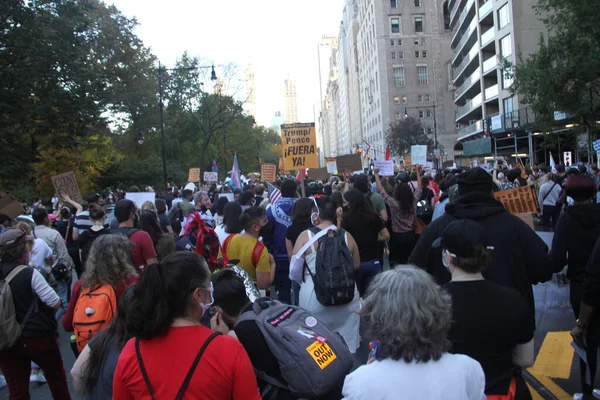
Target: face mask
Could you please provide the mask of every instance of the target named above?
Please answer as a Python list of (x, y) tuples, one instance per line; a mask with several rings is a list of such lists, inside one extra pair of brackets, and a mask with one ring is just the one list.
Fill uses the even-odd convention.
[(445, 258), (446, 252), (442, 252), (442, 263), (446, 269), (449, 269), (450, 265), (447, 261), (446, 256)]
[(199, 303), (201, 308), (202, 308), (202, 315), (204, 315), (210, 308), (214, 302), (213, 291), (213, 285), (211, 281), (210, 285), (210, 289), (201, 288), (202, 290), (209, 291), (211, 299), (210, 303), (206, 304), (202, 302)]

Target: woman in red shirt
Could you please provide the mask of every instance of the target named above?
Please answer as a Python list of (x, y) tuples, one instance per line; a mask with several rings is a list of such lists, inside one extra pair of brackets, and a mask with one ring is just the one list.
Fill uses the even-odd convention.
[(158, 399), (239, 400), (261, 400), (251, 362), (241, 343), (232, 337), (219, 335), (200, 324), (200, 319), (213, 302), (210, 272), (205, 260), (194, 252), (177, 252), (166, 257), (161, 263), (148, 266), (136, 287), (127, 329), (134, 337), (125, 346), (119, 358), (113, 381), (113, 398), (121, 400), (134, 399)]

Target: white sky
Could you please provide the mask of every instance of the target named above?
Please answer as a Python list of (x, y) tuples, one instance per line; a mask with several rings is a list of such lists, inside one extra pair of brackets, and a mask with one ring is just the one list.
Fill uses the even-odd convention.
[(289, 74), (297, 80), (298, 106), (298, 117), (301, 122), (313, 122), (313, 104), (318, 112), (319, 90), (317, 51), (319, 38), (324, 34), (337, 36), (342, 16), (343, 0), (304, 0), (300, 1), (282, 0), (168, 0), (107, 0), (129, 17), (136, 17), (140, 25), (136, 33), (167, 68), (174, 67), (177, 57), (187, 50), (190, 54), (213, 62), (217, 65), (224, 65), (233, 62), (239, 65), (239, 71), (243, 74), (246, 63), (251, 62), (254, 66), (256, 85), (257, 122), (262, 125), (269, 126), (275, 111), (284, 112), (284, 81)]

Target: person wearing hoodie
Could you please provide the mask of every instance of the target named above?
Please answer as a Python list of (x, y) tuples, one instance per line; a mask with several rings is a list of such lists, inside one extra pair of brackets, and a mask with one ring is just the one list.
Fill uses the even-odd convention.
[(296, 184), (294, 180), (285, 180), (281, 186), (281, 198), (274, 204), (269, 204), (266, 209), (268, 225), (261, 230), (264, 244), (268, 247), (269, 254), (273, 255), (276, 264), (275, 281), (279, 301), (284, 303), (291, 304), (291, 291), (292, 285), (289, 276), (289, 261), (285, 238), (287, 229), (292, 223), (292, 209), (295, 202)]
[(490, 264), (483, 274), (486, 279), (495, 283), (516, 289), (527, 301), (534, 319), (535, 309), (532, 285), (550, 280), (553, 272), (547, 245), (529, 226), (518, 217), (509, 213), (500, 202), (493, 197), (494, 183), (491, 176), (481, 168), (474, 168), (458, 176), (458, 199), (446, 206), (445, 214), (426, 227), (409, 258), (409, 262), (425, 270), (435, 278), (440, 285), (450, 281), (451, 275), (443, 265), (441, 251), (431, 248), (433, 242), (442, 236), (443, 231), (452, 221), (466, 219), (477, 221), (483, 226), (490, 237), (490, 246), (494, 246)]
[[(551, 255), (554, 272), (560, 272), (567, 265), (567, 277), (570, 282), (570, 299), (576, 320), (579, 317), (587, 265), (597, 240), (600, 236), (600, 205), (594, 202), (595, 189), (593, 179), (588, 176), (581, 175), (571, 177), (565, 184), (566, 195), (574, 200), (574, 205), (568, 207), (558, 221), (553, 238)], [(591, 386), (585, 382), (586, 370), (586, 363), (580, 360), (582, 390), (584, 394), (592, 394), (597, 361), (597, 355), (600, 344), (600, 319), (597, 315), (587, 321), (586, 331), (587, 347), (586, 345), (587, 358), (590, 366)]]

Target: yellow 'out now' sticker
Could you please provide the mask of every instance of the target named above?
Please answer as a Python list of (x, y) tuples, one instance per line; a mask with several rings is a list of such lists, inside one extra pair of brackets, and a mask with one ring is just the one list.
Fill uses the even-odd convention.
[(307, 351), (315, 361), (320, 368), (323, 369), (333, 362), (337, 358), (332, 350), (326, 343), (322, 343), (317, 341), (306, 348)]

